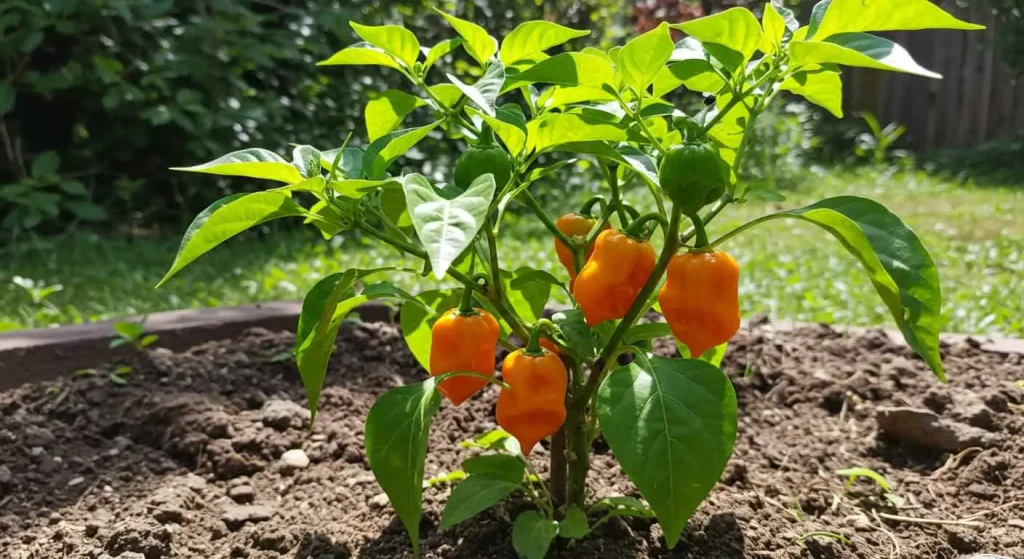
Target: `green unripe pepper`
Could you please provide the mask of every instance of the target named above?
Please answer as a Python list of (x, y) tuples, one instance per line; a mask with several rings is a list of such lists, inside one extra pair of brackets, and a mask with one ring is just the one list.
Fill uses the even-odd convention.
[(497, 188), (499, 189), (506, 185), (510, 179), (514, 170), (514, 164), (510, 155), (500, 146), (495, 143), (490, 129), (485, 126), (483, 131), (477, 143), (469, 148), (457, 161), (454, 172), (454, 184), (465, 191), (480, 176), (489, 173), (493, 174)]
[(693, 215), (706, 205), (712, 202), (722, 195), (728, 185), (727, 177), (723, 171), (724, 164), (716, 148), (711, 143), (685, 143), (671, 148), (664, 156), (659, 168), (659, 181), (664, 194), (679, 207), (684, 215)]

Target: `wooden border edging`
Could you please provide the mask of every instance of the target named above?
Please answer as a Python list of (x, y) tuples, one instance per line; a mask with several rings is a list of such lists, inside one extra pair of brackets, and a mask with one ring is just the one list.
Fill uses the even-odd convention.
[[(115, 337), (113, 329), (115, 322), (137, 320), (139, 316), (86, 324), (20, 331), (0, 334), (0, 390), (6, 390), (26, 383), (46, 381), (129, 356), (133, 349), (123, 346), (111, 350), (109, 343)], [(148, 314), (145, 331), (159, 336), (156, 346), (179, 352), (205, 342), (234, 338), (249, 328), (260, 327), (273, 331), (294, 331), (301, 308), (299, 301), (281, 301), (234, 307), (182, 310)], [(992, 352), (1024, 354), (1024, 340), (1018, 339), (974, 336), (980, 343), (981, 349)], [(393, 320), (393, 309), (384, 303), (369, 303), (355, 309), (363, 321), (382, 322)], [(808, 324), (772, 320), (770, 329), (784, 333)], [(951, 343), (961, 342), (972, 336), (960, 334), (943, 334), (943, 339)], [(835, 327), (838, 332), (861, 333), (869, 329), (861, 327)], [(898, 331), (885, 329), (886, 333), (895, 341), (902, 343), (902, 336)]]

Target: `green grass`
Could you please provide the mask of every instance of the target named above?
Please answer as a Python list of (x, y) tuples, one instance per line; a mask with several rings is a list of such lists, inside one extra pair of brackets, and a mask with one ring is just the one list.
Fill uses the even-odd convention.
[[(368, 268), (396, 262), (419, 267), (390, 249), (347, 236), (327, 242), (310, 232), (272, 232), (236, 239), (202, 258), (158, 291), (152, 288), (167, 269), (177, 248), (177, 239), (137, 240), (133, 242), (80, 235), (73, 239), (8, 255), (0, 274), (0, 331), (86, 321), (188, 307), (209, 307), (282, 299), (299, 299), (321, 276), (350, 267)], [(944, 296), (945, 331), (1016, 335), (1024, 333), (1024, 194), (1022, 188), (970, 187), (919, 173), (887, 174), (873, 170), (838, 171), (810, 177), (782, 203), (752, 202), (728, 209), (711, 227), (711, 238), (740, 223), (778, 209), (804, 205), (826, 196), (851, 193), (873, 198), (889, 206), (918, 232), (938, 263)], [(766, 313), (772, 318), (854, 325), (891, 325), (891, 319), (856, 261), (831, 237), (812, 225), (793, 220), (780, 220), (763, 225), (729, 242), (726, 248), (742, 265), (741, 302), (745, 314)], [(527, 265), (563, 274), (554, 261), (550, 238), (536, 223), (512, 219), (503, 227), (500, 247), (505, 267)], [(426, 289), (434, 286), (433, 279), (406, 275), (385, 278), (409, 289)], [(11, 281), (16, 276), (32, 280), (38, 286), (63, 286), (48, 295), (22, 287)], [(643, 190), (631, 193), (631, 200), (641, 207), (646, 194)]]

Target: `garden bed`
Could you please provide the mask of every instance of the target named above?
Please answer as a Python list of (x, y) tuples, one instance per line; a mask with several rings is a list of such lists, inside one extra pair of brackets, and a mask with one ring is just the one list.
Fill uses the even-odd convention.
[[(376, 396), (391, 387), (424, 378), (395, 326), (384, 322), (344, 325), (311, 436), (299, 376), (287, 354), (294, 335), (251, 329), (235, 340), (208, 343), (178, 354), (158, 349), (136, 359), (126, 380), (114, 382), (102, 371), (0, 392), (0, 556), (16, 559), (61, 557), (192, 558), (232, 557), (275, 558), (411, 557), (409, 539), (367, 468), (362, 440), (363, 419)], [(699, 508), (675, 550), (666, 550), (658, 526), (649, 520), (612, 520), (572, 549), (559, 542), (554, 557), (826, 558), (952, 558), (983, 552), (1024, 558), (1024, 391), (1014, 383), (1024, 378), (1024, 355), (983, 350), (971, 339), (944, 345), (943, 355), (951, 383), (942, 387), (912, 353), (880, 330), (849, 337), (823, 326), (780, 332), (761, 321), (739, 333), (723, 363), (738, 391), (740, 424), (734, 458), (707, 502)], [(512, 557), (510, 518), (524, 503), (511, 502), (442, 534), (435, 528), (450, 486), (442, 484), (424, 490), (423, 544), (425, 557)], [(494, 427), (494, 392), (491, 388), (458, 409), (444, 404), (431, 431), (427, 476), (453, 471), (470, 452), (457, 443)], [(598, 497), (635, 492), (599, 439), (590, 479)], [(863, 466), (884, 474), (903, 503), (898, 509), (874, 483), (860, 480), (848, 492), (835, 470)], [(531, 458), (543, 470), (547, 450), (538, 449)], [(310, 463), (291, 452), (301, 447)]]

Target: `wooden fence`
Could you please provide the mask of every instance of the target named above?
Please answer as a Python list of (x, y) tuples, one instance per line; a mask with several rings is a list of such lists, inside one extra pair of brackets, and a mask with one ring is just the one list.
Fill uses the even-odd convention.
[(972, 0), (970, 8), (956, 8), (952, 2), (938, 2), (962, 19), (987, 25), (987, 30), (971, 32), (940, 30), (890, 33), (886, 36), (905, 46), (920, 64), (943, 75), (942, 80), (856, 68), (844, 68), (844, 90), (846, 111), (870, 111), (884, 123), (897, 122), (908, 127), (907, 140), (916, 149), (972, 147), (988, 141), (1024, 133), (1024, 76), (1017, 76), (1000, 57), (999, 49), (994, 43), (994, 17), (983, 1)]

